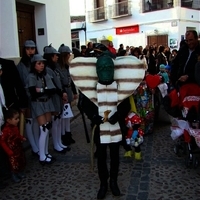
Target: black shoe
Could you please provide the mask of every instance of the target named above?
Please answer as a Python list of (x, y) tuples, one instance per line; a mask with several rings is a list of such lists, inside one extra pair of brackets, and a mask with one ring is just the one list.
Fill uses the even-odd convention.
[(72, 137), (72, 136), (71, 132), (65, 132), (65, 139), (66, 145), (74, 144), (75, 142), (75, 141)]
[(75, 143), (75, 141), (71, 136), (70, 138), (70, 143), (73, 144)]
[(38, 152), (34, 152), (32, 149), (32, 156), (37, 157), (39, 157), (39, 150)]
[(67, 150), (66, 149), (66, 148), (60, 151), (55, 149), (54, 147), (54, 151), (61, 154), (65, 154)]
[(41, 161), (39, 159), (39, 163), (44, 166), (44, 165), (48, 164), (47, 165), (54, 163), (53, 162), (52, 160), (48, 161), (47, 162), (47, 158), (51, 159), (51, 158), (46, 156), (45, 160)]
[(65, 135), (63, 135), (61, 136), (62, 142), (63, 145), (68, 146), (71, 144), (69, 134), (68, 135), (66, 131)]
[(116, 196), (120, 196), (120, 191), (118, 186), (117, 181), (115, 181), (111, 180), (110, 183), (110, 188), (112, 192), (113, 195)]
[(63, 148), (67, 151), (70, 151), (72, 149), (68, 146), (65, 148)]
[(108, 189), (107, 186), (102, 185), (102, 187), (101, 185), (97, 195), (97, 199), (104, 199), (106, 195)]
[(46, 154), (46, 157), (50, 158), (52, 162), (56, 161), (56, 158), (53, 156), (49, 154)]

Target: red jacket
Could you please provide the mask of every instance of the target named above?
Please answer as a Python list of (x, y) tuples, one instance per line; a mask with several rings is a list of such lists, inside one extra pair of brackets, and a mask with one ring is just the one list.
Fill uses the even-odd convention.
[(9, 125), (11, 124), (6, 123), (2, 130), (2, 132), (0, 136), (0, 144), (4, 150), (9, 156), (13, 156), (17, 151), (20, 147), (21, 150), (23, 139), (24, 141), (24, 137), (20, 135), (20, 134), (19, 130), (17, 126)]
[(110, 52), (115, 55), (116, 55), (116, 49), (114, 47), (110, 46), (107, 47)]

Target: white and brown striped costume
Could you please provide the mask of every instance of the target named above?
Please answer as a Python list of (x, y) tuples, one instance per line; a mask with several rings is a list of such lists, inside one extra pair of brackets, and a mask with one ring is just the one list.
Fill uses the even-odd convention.
[[(110, 85), (103, 85), (98, 83), (98, 79), (96, 71), (96, 58), (88, 58), (78, 57), (72, 60), (70, 66), (70, 73), (73, 80), (75, 84), (82, 93), (89, 98), (92, 102), (98, 106), (99, 115), (103, 117), (106, 110), (112, 110), (109, 114), (108, 118), (112, 116), (117, 110), (117, 106), (126, 98), (133, 94), (135, 90), (139, 85), (143, 79), (145, 74), (145, 70), (144, 65), (140, 60), (133, 56), (126, 56), (122, 57), (117, 57), (114, 61), (115, 68), (114, 77), (114, 82)], [(120, 130), (119, 124), (117, 123), (112, 126), (109, 122), (105, 122), (100, 125), (100, 139), (101, 143), (107, 143), (118, 142), (122, 140), (122, 136)]]

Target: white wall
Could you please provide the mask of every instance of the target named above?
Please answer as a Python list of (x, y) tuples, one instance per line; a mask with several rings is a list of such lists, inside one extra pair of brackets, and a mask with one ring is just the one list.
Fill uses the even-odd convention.
[(15, 57), (19, 57), (19, 56), (18, 32), (17, 27), (16, 9), (15, 2), (12, 0), (0, 0), (0, 56), (3, 58)]
[[(27, 0), (23, 1), (35, 6), (35, 19), (36, 37), (36, 41), (38, 48), (39, 53), (43, 54), (43, 47), (52, 43), (52, 46), (58, 49), (61, 44), (63, 43), (71, 47), (71, 30), (70, 25), (69, 4), (69, 0), (59, 0), (59, 4), (57, 0)], [(0, 0), (0, 56), (6, 58), (12, 58), (19, 57), (19, 46), (18, 37), (17, 20), (16, 11), (15, 0)], [(38, 28), (44, 28), (44, 35), (39, 37), (38, 33)]]
[(59, 2), (58, 4), (58, 0), (50, 0), (52, 1), (47, 1), (46, 8), (46, 24), (48, 32), (47, 33), (47, 45), (51, 43), (54, 48), (58, 49), (61, 44), (63, 43), (68, 46), (71, 47), (71, 29), (70, 24), (69, 5), (69, 1), (67, 0), (59, 0)]

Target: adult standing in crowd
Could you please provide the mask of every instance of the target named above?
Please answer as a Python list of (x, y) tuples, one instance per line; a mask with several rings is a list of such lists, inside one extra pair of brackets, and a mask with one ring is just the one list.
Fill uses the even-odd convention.
[(122, 44), (120, 44), (119, 47), (117, 54), (119, 56), (120, 55), (120, 51), (124, 50), (124, 45)]
[(87, 48), (85, 53), (86, 55), (86, 57), (91, 57), (92, 56), (91, 52), (93, 51), (93, 44), (94, 43), (90, 42), (87, 44)]
[(131, 55), (135, 56), (136, 57), (143, 62), (145, 69), (147, 69), (147, 61), (145, 55), (143, 55), (142, 51), (141, 53), (141, 48), (137, 47), (135, 47), (135, 48), (131, 50)]
[(52, 118), (52, 135), (54, 150), (55, 151), (59, 153), (65, 153), (67, 149), (70, 150), (68, 146), (63, 145), (61, 141), (61, 116), (63, 109), (63, 101), (67, 101), (67, 95), (66, 91), (63, 86), (64, 78), (63, 74), (61, 72), (57, 67), (58, 63), (58, 55), (60, 54), (55, 48), (50, 45), (44, 48), (44, 58), (46, 59), (47, 63), (46, 71), (52, 78), (52, 80), (56, 88), (56, 93), (52, 95), (52, 100), (55, 108), (55, 112), (52, 113), (53, 117)]
[(173, 49), (169, 59), (169, 63), (170, 67), (176, 57), (178, 53), (178, 50), (174, 49)]
[(1, 58), (0, 59), (0, 64), (2, 68), (3, 74), (2, 72), (1, 80), (2, 90), (3, 88), (6, 104), (6, 105), (8, 108), (12, 108), (10, 107), (17, 109), (18, 111), (21, 110), (23, 111), (24, 108), (27, 108), (28, 104), (28, 100), (25, 89), (24, 88), (14, 61)]
[(82, 45), (81, 48), (81, 56), (84, 57), (86, 56), (86, 48), (87, 50), (86, 45)]
[[(59, 46), (58, 52), (60, 53), (58, 61), (59, 65), (58, 66), (59, 69), (62, 73), (65, 78), (63, 84), (65, 91), (66, 89), (67, 95), (67, 101), (64, 103), (68, 103), (71, 104), (72, 101), (77, 98), (77, 92), (74, 84), (71, 78), (69, 71), (69, 60), (72, 52), (70, 48), (67, 46), (63, 44)], [(62, 138), (63, 142), (65, 145), (69, 145), (75, 143), (75, 141), (72, 137), (70, 121), (70, 118), (63, 118), (62, 121)]]
[(178, 81), (180, 86), (181, 85), (187, 83), (196, 82), (195, 79), (195, 66), (198, 60), (198, 58), (200, 55), (200, 45), (198, 41), (198, 35), (196, 31), (194, 30), (188, 30), (185, 35), (186, 41), (185, 39), (185, 44), (180, 48), (177, 55), (172, 64), (171, 69), (171, 79), (172, 83), (175, 87)]
[(114, 42), (110, 41), (108, 43), (107, 49), (108, 47), (108, 49), (112, 54), (116, 56), (117, 53), (115, 47), (114, 49), (113, 43)]
[(149, 55), (148, 66), (148, 71), (149, 73), (154, 75), (155, 74), (157, 73), (157, 65), (156, 50), (153, 48), (152, 47), (149, 51)]
[(165, 48), (163, 45), (160, 45), (158, 50), (157, 59), (157, 74), (159, 71), (159, 66), (162, 64), (167, 65), (168, 63), (167, 58), (164, 52)]
[[(32, 40), (26, 40), (24, 44), (23, 50), (22, 57), (20, 61), (17, 66), (18, 71), (22, 82), (25, 89), (26, 85), (27, 77), (30, 71), (31, 65), (31, 59), (33, 56), (33, 55), (37, 53), (36, 45), (34, 41)], [(26, 107), (25, 114), (25, 120), (26, 124), (25, 125), (26, 135), (28, 139), (32, 149), (32, 154), (38, 156), (39, 156), (39, 127), (37, 121), (38, 120), (33, 119), (31, 115), (30, 108), (30, 101), (27, 109)]]

